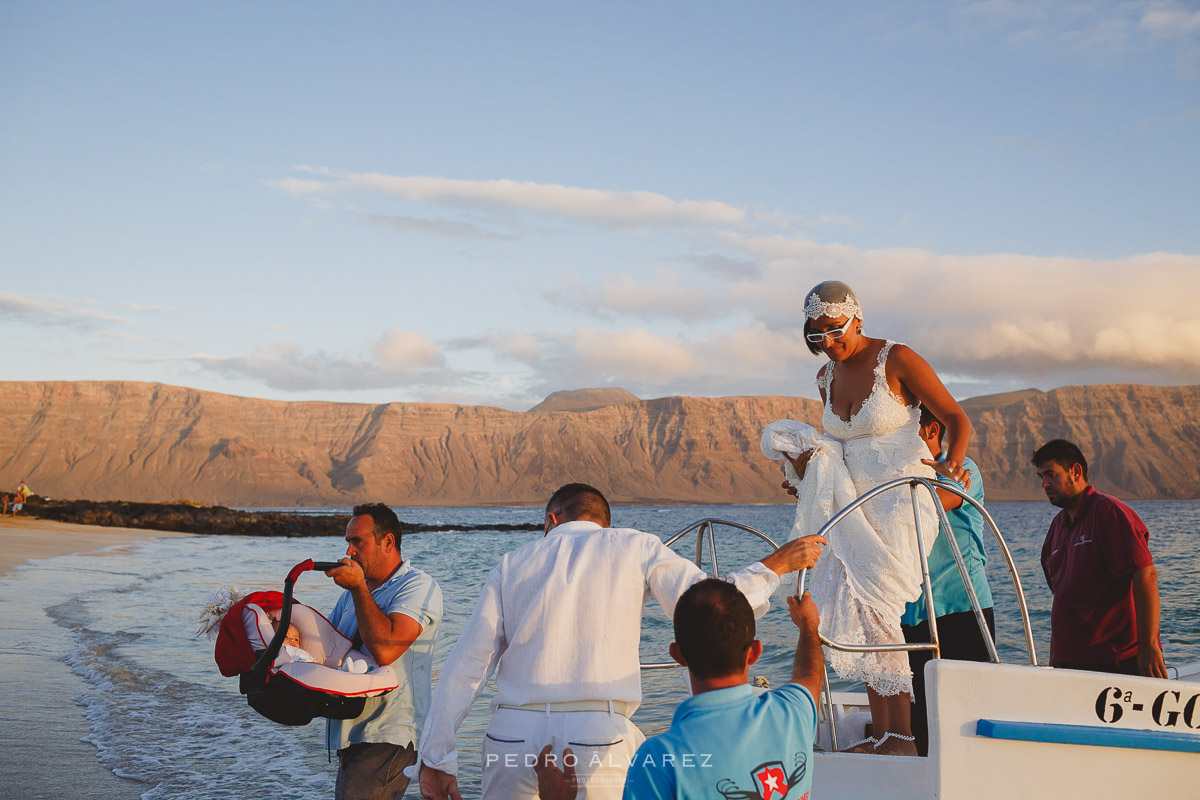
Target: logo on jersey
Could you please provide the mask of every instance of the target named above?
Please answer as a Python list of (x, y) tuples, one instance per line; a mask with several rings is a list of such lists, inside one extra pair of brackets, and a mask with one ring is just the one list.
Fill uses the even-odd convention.
[(751, 770), (750, 777), (754, 791), (741, 789), (732, 779), (724, 778), (716, 784), (717, 791), (727, 800), (785, 800), (791, 790), (801, 782), (806, 774), (807, 762), (806, 755), (802, 752), (795, 755), (795, 768), (789, 773), (781, 761), (771, 761), (763, 763)]

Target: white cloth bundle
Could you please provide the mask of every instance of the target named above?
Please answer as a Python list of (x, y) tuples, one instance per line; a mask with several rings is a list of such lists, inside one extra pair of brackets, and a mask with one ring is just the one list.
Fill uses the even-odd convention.
[[(912, 547), (898, 547), (893, 538), (903, 536), (912, 529), (876, 531), (859, 507), (830, 532), (828, 548), (811, 572), (806, 586), (821, 612), (820, 632), (829, 640), (844, 644), (903, 643), (899, 622), (907, 603), (917, 598), (921, 589), (920, 563), (909, 556)], [(790, 540), (815, 533), (827, 522), (860, 494), (846, 466), (842, 442), (817, 432), (812, 426), (792, 420), (780, 420), (765, 426), (760, 447), (768, 458), (785, 461), (785, 475), (799, 493)], [(843, 678), (863, 680), (885, 696), (908, 690), (907, 659), (901, 654), (871, 653), (859, 654), (827, 650), (830, 663)], [(810, 449), (816, 450), (807, 465), (804, 480), (799, 480), (783, 453), (795, 457)]]
[[(815, 533), (839, 511), (855, 500), (858, 494), (844, 462), (842, 444), (835, 439), (820, 434), (813, 426), (792, 420), (779, 420), (765, 427), (760, 448), (769, 459), (784, 460), (786, 477), (799, 492), (790, 540)], [(920, 573), (912, 574), (895, 559), (888, 545), (869, 523), (860, 507), (830, 532), (828, 549), (823, 559), (832, 556), (843, 563), (852, 593), (863, 603), (901, 617), (906, 603), (916, 599), (921, 579)], [(804, 480), (799, 480), (783, 452), (795, 457), (810, 449), (816, 451), (807, 466)]]

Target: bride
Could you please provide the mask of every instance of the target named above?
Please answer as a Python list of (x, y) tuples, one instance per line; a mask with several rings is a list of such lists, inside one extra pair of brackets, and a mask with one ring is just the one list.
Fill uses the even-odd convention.
[[(817, 382), (824, 408), (822, 422), (826, 436), (836, 440), (858, 496), (889, 480), (910, 476), (933, 478), (935, 472), (960, 483), (968, 478), (963, 466), (969, 439), (970, 421), (925, 360), (905, 345), (862, 335), (862, 311), (855, 294), (845, 283), (829, 281), (818, 284), (806, 295), (804, 331), (810, 351), (830, 358), (817, 372)], [(832, 547), (813, 572), (809, 588), (821, 609), (826, 638), (844, 643), (904, 643), (899, 621), (905, 603), (916, 599), (922, 587), (911, 494), (897, 489), (870, 500), (862, 507), (867, 523), (858, 528), (872, 542), (851, 542), (847, 548)], [(829, 661), (842, 678), (866, 681), (875, 735), (851, 747), (851, 751), (917, 755), (910, 727), (911, 674), (906, 652), (849, 653), (829, 649)], [(921, 404), (946, 423), (948, 456), (943, 462), (934, 461), (918, 435)], [(938, 531), (936, 511), (927, 493), (919, 491), (919, 510), (926, 548), (931, 548)], [(817, 449), (810, 449), (788, 459), (800, 480)], [(860, 571), (869, 563), (876, 574), (854, 576), (856, 554), (873, 552), (879, 557), (864, 558), (856, 565)], [(878, 575), (879, 566), (896, 574)], [(874, 595), (861, 587), (876, 586)], [(880, 586), (898, 587), (880, 592)]]

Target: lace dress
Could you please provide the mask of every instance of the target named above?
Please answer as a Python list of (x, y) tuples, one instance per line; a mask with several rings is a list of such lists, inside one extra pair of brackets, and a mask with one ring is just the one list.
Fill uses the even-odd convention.
[[(921, 572), (910, 489), (904, 488), (884, 493), (862, 506), (867, 525), (839, 526), (832, 531), (831, 540), (839, 534), (858, 537), (860, 541), (845, 541), (828, 549), (833, 558), (822, 558), (810, 575), (808, 587), (821, 612), (821, 632), (827, 638), (843, 644), (904, 643), (899, 621), (906, 603), (915, 600), (921, 592)], [(920, 407), (910, 407), (892, 392), (886, 381), (886, 359), (894, 343), (888, 340), (879, 355), (871, 394), (848, 422), (836, 416), (830, 405), (833, 365), (831, 361), (817, 378), (826, 398), (822, 422), (826, 435), (840, 442), (844, 462), (858, 496), (883, 483), (906, 476), (935, 477), (934, 471), (920, 462), (930, 454), (919, 435)], [(882, 696), (912, 691), (912, 676), (906, 652), (849, 653), (825, 648), (828, 660), (842, 679), (864, 681)], [(927, 492), (919, 490), (918, 497), (927, 554), (938, 533), (936, 510)], [(878, 574), (882, 568), (891, 574)]]

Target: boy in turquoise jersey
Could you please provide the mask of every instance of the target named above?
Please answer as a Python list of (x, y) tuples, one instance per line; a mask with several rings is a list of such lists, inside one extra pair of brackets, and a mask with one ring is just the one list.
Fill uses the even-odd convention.
[(726, 581), (708, 579), (691, 586), (681, 597), (674, 614), (675, 642), (669, 647), (672, 658), (687, 668), (694, 695), (677, 707), (670, 730), (643, 743), (633, 758), (626, 780), (624, 800), (729, 796), (770, 800), (806, 800), (811, 789), (813, 744), (816, 735), (817, 713), (814, 698), (822, 687), (823, 657), (818, 638), (818, 610), (809, 596), (787, 598), (791, 617), (801, 631), (793, 666), (792, 681), (778, 689), (756, 694), (748, 684), (749, 669), (762, 653), (762, 643), (755, 638), (755, 622), (749, 603), (736, 587)]

